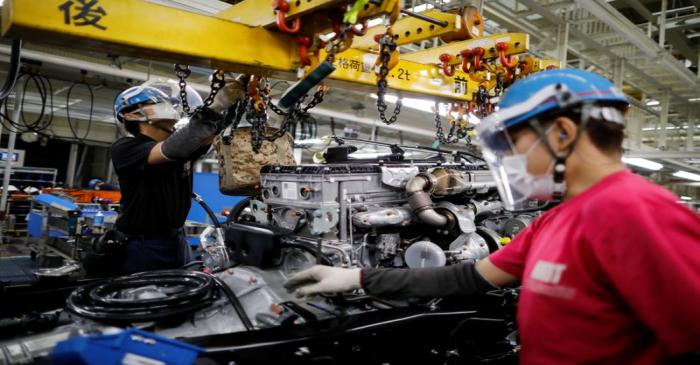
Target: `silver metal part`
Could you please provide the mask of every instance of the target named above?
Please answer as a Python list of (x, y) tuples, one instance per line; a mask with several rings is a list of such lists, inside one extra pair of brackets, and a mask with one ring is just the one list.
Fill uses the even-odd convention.
[(252, 214), (257, 222), (264, 224), (269, 224), (268, 217), (268, 206), (264, 203), (257, 200), (251, 200), (250, 205), (251, 203), (250, 209)]
[(486, 257), (491, 253), (485, 239), (476, 233), (464, 233), (449, 245), (449, 253), (458, 261), (475, 260), (480, 260)]
[(448, 222), (447, 217), (438, 213), (433, 209), (431, 200), (428, 192), (426, 190), (432, 185), (431, 183), (430, 176), (420, 174), (416, 176), (407, 183), (406, 187), (406, 191), (408, 195), (408, 200), (409, 204), (421, 221), (435, 227), (444, 227)]
[(490, 201), (487, 200), (483, 201), (474, 201), (469, 204), (472, 208), (475, 214), (475, 216), (479, 216), (497, 213), (503, 211), (503, 203), (500, 201)]
[(445, 266), (446, 258), (444, 251), (440, 247), (433, 243), (428, 241), (421, 241), (411, 245), (407, 250), (405, 256), (406, 264), (411, 268), (415, 268), (438, 267)]
[(397, 227), (401, 227), (406, 226), (414, 222), (415, 217), (411, 209), (405, 206), (399, 206), (401, 207), (383, 208), (378, 207), (372, 208), (368, 211), (354, 214), (352, 220), (353, 224), (358, 227), (364, 228)]
[(51, 277), (55, 278), (60, 277), (66, 277), (72, 275), (81, 271), (81, 267), (76, 261), (69, 260), (63, 265), (59, 267), (53, 268), (45, 268), (34, 271), (34, 275), (38, 277)]
[(312, 234), (317, 235), (332, 232), (335, 227), (339, 221), (339, 217), (337, 208), (323, 207), (312, 212), (311, 231)]
[[(475, 215), (500, 210), (498, 202), (465, 201), (463, 205), (441, 201), (445, 196), (467, 192), (471, 194), (495, 186), (490, 172), (479, 166), (450, 163), (421, 162), (417, 163), (373, 163), (284, 166), (266, 166), (261, 171), (261, 187), (265, 193), (260, 200), (251, 200), (251, 211), (257, 223), (268, 224), (294, 231), (285, 241), (303, 244), (310, 249), (285, 248), (281, 263), (284, 273), (292, 273), (316, 263), (316, 252), (319, 244), (322, 254), (336, 266), (377, 266), (402, 267), (406, 260), (407, 251), (417, 242), (430, 241), (432, 245), (422, 244), (432, 253), (437, 246), (444, 256), (452, 237), (476, 232)], [(474, 247), (464, 244), (451, 257), (460, 261), (462, 257), (477, 258)]]
[[(231, 266), (231, 264), (227, 249), (225, 244), (223, 232), (221, 228), (215, 228), (212, 226), (208, 226), (200, 235), (200, 247), (202, 251), (202, 259), (204, 266), (215, 272), (227, 268)], [(214, 241), (210, 242), (213, 235)]]
[(401, 242), (401, 238), (399, 233), (393, 233), (391, 234), (382, 234), (377, 236), (376, 244), (377, 248), (380, 253), (380, 259), (384, 260), (395, 257), (397, 255)]
[(472, 210), (464, 206), (458, 206), (449, 202), (443, 201), (435, 204), (436, 209), (443, 209), (449, 211), (456, 220), (459, 228), (462, 233), (472, 233), (476, 231), (476, 226), (474, 220), (474, 214)]
[(419, 168), (416, 166), (411, 166), (409, 167), (381, 167), (382, 175), (382, 182), (387, 185), (393, 187), (403, 189), (408, 181), (419, 173)]
[(515, 237), (518, 233), (524, 229), (529, 225), (530, 225), (534, 217), (526, 215), (519, 215), (521, 216), (514, 217), (507, 220), (504, 225), (504, 234), (509, 237)]

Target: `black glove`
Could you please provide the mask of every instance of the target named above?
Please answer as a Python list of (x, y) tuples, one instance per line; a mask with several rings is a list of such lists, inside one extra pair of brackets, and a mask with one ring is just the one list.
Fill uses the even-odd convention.
[(476, 269), (474, 263), (469, 262), (460, 264), (434, 268), (406, 269), (387, 269), (367, 268), (362, 270), (361, 285), (368, 294), (385, 298), (438, 297), (453, 296), (463, 296), (486, 292), (497, 289), (482, 277)]
[(223, 122), (223, 117), (214, 111), (206, 107), (202, 107), (195, 111), (187, 125), (179, 129), (163, 142), (161, 149), (163, 155), (167, 158), (173, 160), (185, 160), (201, 147), (204, 141), (220, 132), (220, 129)]

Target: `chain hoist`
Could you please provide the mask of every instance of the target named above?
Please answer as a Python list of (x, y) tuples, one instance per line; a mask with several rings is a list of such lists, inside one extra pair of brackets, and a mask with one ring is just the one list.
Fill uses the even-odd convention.
[[(253, 151), (258, 153), (264, 141), (273, 142), (286, 134), (291, 126), (297, 121), (300, 115), (305, 115), (307, 109), (300, 107), (305, 97), (301, 98), (287, 113), (283, 111), (270, 102), (269, 89), (269, 82), (265, 79), (261, 79), (250, 83), (249, 87), (254, 88), (251, 98), (246, 107), (246, 119), (251, 125), (251, 142)], [(267, 106), (270, 106), (272, 110), (284, 117), (280, 128), (270, 135), (267, 134), (268, 120)]]
[(472, 142), (469, 135), (469, 128), (466, 123), (462, 119), (463, 115), (460, 111), (457, 120), (450, 117), (451, 109), (448, 105), (447, 113), (451, 126), (447, 136), (445, 135), (440, 114), (439, 105), (436, 101), (435, 106), (435, 117), (436, 139), (439, 143), (444, 145), (449, 144), (454, 144), (465, 138), (468, 144)]
[[(188, 102), (187, 95), (187, 84), (186, 79), (191, 75), (191, 71), (188, 65), (175, 64), (174, 68), (176, 76), (179, 80), (178, 84), (180, 89), (180, 97), (183, 110), (187, 115), (191, 115), (191, 109)], [(211, 90), (209, 94), (202, 104), (207, 107), (213, 103), (215, 97), (218, 93), (225, 85), (225, 78), (223, 70), (215, 70), (211, 78), (212, 78), (210, 86)]]
[(396, 122), (402, 106), (402, 102), (400, 98), (397, 101), (391, 117), (387, 119), (386, 113), (388, 106), (385, 99), (388, 83), (387, 78), (389, 71), (389, 64), (391, 60), (392, 54), (397, 48), (397, 44), (391, 31), (391, 27), (387, 27), (387, 29), (383, 36), (379, 39), (380, 49), (380, 61), (377, 85), (377, 100), (376, 104), (380, 119), (385, 124), (390, 125)]

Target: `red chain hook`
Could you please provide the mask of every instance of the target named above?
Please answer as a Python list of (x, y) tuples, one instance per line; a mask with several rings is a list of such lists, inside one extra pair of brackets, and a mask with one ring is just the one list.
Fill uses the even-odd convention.
[(513, 59), (510, 55), (506, 57), (505, 53), (508, 47), (508, 44), (504, 42), (498, 42), (495, 47), (499, 54), (500, 61), (503, 67), (508, 68), (513, 68), (517, 65), (517, 61)]
[(480, 70), (481, 68), (481, 57), (484, 55), (485, 51), (482, 47), (477, 47), (472, 50), (472, 54), (474, 57), (474, 69), (476, 70)]
[(471, 69), (472, 65), (471, 59), (472, 55), (472, 51), (467, 49), (465, 49), (460, 52), (460, 53), (462, 60), (462, 71), (466, 73), (469, 73)]
[(299, 32), (301, 25), (301, 19), (297, 18), (293, 20), (291, 29), (287, 24), (286, 15), (290, 8), (289, 3), (285, 0), (275, 0), (273, 3), (273, 7), (278, 11), (277, 18), (277, 25), (280, 30), (285, 33), (291, 34), (295, 34)]
[(444, 53), (439, 56), (439, 58), (442, 63), (442, 69), (445, 75), (450, 77), (454, 75), (455, 73), (455, 69), (454, 65), (449, 65), (450, 60), (451, 61), (452, 57), (450, 54)]
[(308, 49), (311, 43), (311, 39), (306, 36), (297, 36), (296, 40), (299, 48), (299, 55), (301, 62), (302, 67), (311, 65), (311, 61), (308, 56)]

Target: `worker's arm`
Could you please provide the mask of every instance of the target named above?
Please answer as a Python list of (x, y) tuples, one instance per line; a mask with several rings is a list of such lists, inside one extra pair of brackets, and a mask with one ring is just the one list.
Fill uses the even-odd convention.
[(517, 281), (515, 277), (508, 274), (497, 268), (486, 259), (476, 264), (469, 262), (444, 267), (412, 269), (380, 269), (368, 268), (361, 271), (360, 285), (367, 293), (378, 297), (393, 298), (463, 296), (488, 292)]
[(383, 269), (377, 268), (349, 269), (321, 266), (315, 266), (292, 277), (285, 285), (289, 290), (295, 290), (298, 296), (306, 296), (322, 293), (337, 293), (362, 288), (370, 294), (381, 297), (393, 298), (459, 296), (481, 293), (516, 283), (521, 276), (533, 234), (533, 227), (537, 226), (537, 221), (521, 232), (510, 244), (475, 265), (471, 262), (443, 267), (415, 269)]
[(308, 296), (320, 293), (337, 293), (362, 288), (369, 294), (379, 297), (392, 298), (462, 296), (485, 292), (496, 289), (501, 286), (514, 283), (518, 280), (513, 276), (497, 268), (486, 259), (476, 265), (471, 262), (437, 268), (403, 269), (370, 268), (360, 269), (349, 269), (321, 266), (316, 266), (292, 277), (284, 286), (291, 290), (295, 290), (299, 296)]
[(199, 109), (190, 119), (188, 124), (174, 132), (169, 138), (155, 146), (149, 155), (149, 164), (162, 163), (171, 160), (183, 161), (191, 158), (193, 154), (197, 151), (219, 132), (223, 122), (223, 117), (217, 112), (206, 107)]
[(181, 161), (192, 159), (197, 152), (201, 155), (202, 147), (211, 145), (216, 134), (221, 130), (223, 122), (222, 113), (234, 104), (237, 100), (243, 96), (243, 88), (240, 80), (229, 80), (217, 94), (210, 106), (199, 108), (190, 118), (190, 122), (175, 132), (166, 140), (155, 145), (151, 150), (148, 157), (148, 164), (159, 164), (174, 160)]

